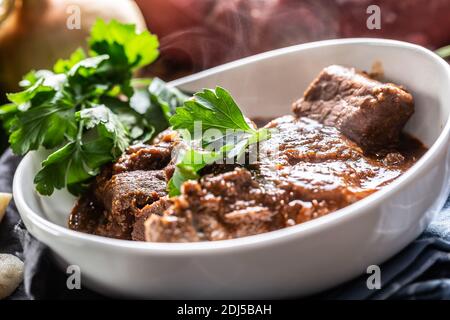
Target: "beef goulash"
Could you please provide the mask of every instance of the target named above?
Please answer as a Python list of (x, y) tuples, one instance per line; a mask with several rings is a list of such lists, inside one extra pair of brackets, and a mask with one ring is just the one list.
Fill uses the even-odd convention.
[(151, 144), (133, 146), (115, 163), (106, 167), (91, 185), (90, 191), (80, 198), (70, 217), (69, 227), (75, 230), (114, 238), (156, 242), (186, 242), (229, 239), (258, 234), (291, 226), (322, 216), (351, 204), (373, 193), (397, 178), (417, 161), (426, 150), (420, 142), (401, 131), (414, 111), (413, 97), (403, 87), (374, 80), (364, 73), (340, 66), (331, 66), (324, 69), (308, 88), (301, 99), (293, 104), (294, 115), (288, 115), (270, 121), (265, 127), (274, 129), (270, 139), (259, 144), (261, 157), (252, 165), (213, 164), (204, 168), (198, 181), (192, 180), (185, 182), (179, 196), (169, 197), (166, 192), (167, 184), (173, 173), (172, 150), (180, 141), (176, 132), (169, 129), (160, 134)]
[(346, 68), (339, 66), (331, 66), (324, 69), (306, 91), (303, 98), (294, 104), (294, 113), (300, 117), (308, 117), (329, 126), (333, 126), (337, 128), (346, 136), (354, 141), (365, 150), (375, 150), (391, 145), (396, 146), (403, 127), (414, 112), (414, 105), (412, 95), (399, 86), (388, 83), (382, 83), (369, 78), (366, 74), (357, 72), (353, 69)]

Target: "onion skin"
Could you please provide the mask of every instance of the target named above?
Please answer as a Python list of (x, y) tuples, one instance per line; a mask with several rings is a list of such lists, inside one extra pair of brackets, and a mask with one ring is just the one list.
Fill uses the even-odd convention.
[[(4, 93), (17, 91), (19, 82), (24, 74), (33, 69), (50, 69), (59, 58), (66, 58), (75, 50), (80, 47), (85, 47), (91, 27), (97, 18), (101, 18), (107, 21), (114, 19), (123, 22), (136, 24), (139, 30), (145, 30), (146, 26), (143, 16), (134, 1), (128, 0), (113, 1), (105, 0), (16, 0), (16, 6), (8, 17), (0, 25), (0, 93), (3, 99)], [(81, 15), (80, 21), (81, 29), (68, 29), (67, 22), (72, 12), (67, 9), (72, 5), (79, 6)]]

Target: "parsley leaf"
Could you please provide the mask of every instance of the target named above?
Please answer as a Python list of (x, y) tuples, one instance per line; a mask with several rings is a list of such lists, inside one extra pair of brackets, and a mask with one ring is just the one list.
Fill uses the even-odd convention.
[[(118, 118), (120, 122), (124, 125), (128, 132), (128, 134), (132, 144), (140, 143), (144, 143), (150, 140), (154, 135), (167, 128), (166, 126), (157, 132), (156, 128), (153, 123), (154, 120), (157, 120), (161, 111), (156, 109), (154, 113), (151, 113), (147, 116), (138, 112), (133, 108), (133, 104), (130, 99), (130, 103), (125, 102), (117, 98), (108, 96), (101, 99), (101, 103), (105, 104)], [(135, 89), (134, 97), (142, 89)]]
[(71, 142), (53, 153), (42, 163), (42, 168), (35, 177), (34, 182), (36, 185), (36, 190), (43, 195), (51, 195), (55, 189), (60, 189), (67, 187), (70, 192), (76, 195), (81, 193), (86, 189), (89, 179), (97, 175), (100, 171), (100, 167), (105, 164), (114, 160), (109, 151), (111, 150), (113, 144), (111, 140), (101, 137), (94, 140), (85, 142), (80, 140)]
[(200, 177), (198, 172), (206, 166), (206, 165), (211, 164), (223, 157), (222, 153), (218, 152), (199, 150), (190, 147), (185, 150), (180, 151), (178, 158), (176, 162), (176, 167), (173, 175), (168, 184), (168, 188), (169, 196), (176, 196), (180, 194), (182, 184), (186, 181), (191, 180), (196, 180)]
[[(50, 150), (50, 155), (42, 164), (42, 168), (35, 177), (36, 190), (40, 193), (49, 196), (56, 189), (67, 187), (70, 192), (77, 195), (84, 191), (92, 178), (100, 172), (101, 166), (113, 161), (121, 155), (131, 142), (146, 142), (157, 132), (169, 126), (164, 116), (163, 105), (170, 104), (161, 94), (156, 100), (147, 88), (143, 89), (145, 103), (152, 107), (141, 113), (135, 109), (135, 99), (131, 99), (139, 90), (132, 87), (131, 82), (133, 73), (138, 69), (154, 61), (159, 55), (157, 37), (146, 31), (137, 33), (134, 25), (122, 24), (114, 20), (108, 23), (98, 20), (92, 28), (88, 53), (79, 48), (67, 59), (59, 59), (51, 70), (30, 71), (19, 84), (25, 89), (19, 92), (6, 95), (10, 103), (0, 107), (0, 118), (10, 135), (9, 140), (12, 149), (16, 154), (23, 155), (30, 151), (42, 148)], [(156, 126), (158, 119), (163, 119), (164, 128)], [(162, 81), (158, 92), (167, 92)]]
[(86, 54), (82, 48), (80, 48), (71, 54), (71, 55), (69, 59), (59, 59), (55, 64), (52, 70), (56, 73), (65, 73), (69, 71), (74, 65), (83, 60), (86, 58)]
[(168, 86), (166, 82), (158, 78), (151, 79), (133, 79), (133, 83), (136, 87), (133, 95), (130, 100), (130, 106), (137, 112), (142, 115), (155, 130), (155, 134), (157, 134), (169, 127), (169, 119), (174, 114), (176, 109), (181, 106), (189, 97), (176, 88)]
[(2, 106), (0, 106), (0, 120), (2, 120), (5, 130), (8, 131), (10, 130), (12, 123), (15, 118), (15, 116), (18, 112), (19, 111), (17, 106), (13, 103), (9, 103)]
[(37, 150), (41, 145), (49, 149), (56, 147), (60, 144), (68, 137), (73, 137), (76, 130), (76, 126), (74, 118), (72, 99), (64, 91), (58, 92), (53, 88), (45, 85), (45, 80), (42, 78), (26, 90), (16, 94), (7, 96), (17, 107), (15, 118), (11, 119), (8, 125), (10, 133), (9, 142), (14, 153), (21, 155), (25, 154), (31, 150)]
[(103, 136), (111, 136), (111, 138), (114, 142), (114, 149), (113, 154), (115, 157), (119, 156), (129, 145), (128, 131), (127, 130), (117, 115), (104, 105), (99, 105), (94, 107), (82, 110), (76, 113), (76, 118), (82, 122), (87, 130), (97, 127), (101, 130), (105, 130), (108, 134), (102, 133)]
[(189, 97), (181, 92), (181, 91), (174, 87), (169, 87), (165, 82), (158, 78), (154, 78), (151, 82), (148, 89), (151, 98), (151, 102), (163, 111), (165, 117), (169, 122), (170, 117), (175, 114), (175, 110), (182, 105)]
[(122, 24), (114, 20), (106, 24), (103, 20), (97, 20), (92, 29), (89, 41), (89, 45), (92, 51), (99, 55), (106, 54), (110, 55), (111, 61), (116, 64), (120, 65), (124, 65), (133, 70), (143, 67), (155, 61), (159, 54), (158, 48), (159, 42), (156, 36), (151, 34), (147, 31), (138, 34), (134, 24)]
[[(193, 98), (185, 101), (183, 106), (176, 109), (175, 113), (169, 120), (174, 129), (188, 131), (191, 137), (184, 139), (188, 146), (187, 151), (182, 151), (176, 162), (174, 174), (169, 182), (168, 189), (171, 196), (180, 194), (181, 186), (185, 181), (198, 179), (200, 170), (206, 166), (224, 158), (239, 160), (252, 145), (270, 138), (270, 132), (267, 128), (257, 129), (249, 125), (240, 109), (228, 91), (217, 86), (215, 90), (207, 89), (194, 94)], [(196, 137), (199, 132), (202, 137)]]
[(44, 104), (17, 115), (15, 119), (11, 121), (10, 128), (11, 134), (9, 140), (12, 149), (15, 154), (22, 155), (26, 154), (29, 150), (37, 150), (41, 145), (48, 149), (54, 148), (59, 145), (65, 140), (67, 136), (73, 136), (76, 130), (76, 126), (74, 122), (73, 111), (65, 105), (54, 106), (49, 104)]
[(229, 93), (224, 89), (216, 86), (216, 90), (206, 89), (193, 95), (195, 97), (185, 102), (183, 107), (176, 110), (176, 114), (170, 118), (170, 123), (174, 129), (186, 129), (193, 135), (196, 121), (201, 121), (203, 131), (210, 129), (217, 129), (224, 133), (226, 130), (253, 131), (245, 119), (241, 111)]
[(30, 108), (32, 102), (35, 97), (40, 95), (44, 97), (50, 98), (54, 95), (55, 91), (53, 88), (44, 84), (44, 78), (39, 78), (35, 83), (23, 91), (22, 92), (7, 94), (7, 99), (19, 107), (17, 109), (24, 111)]

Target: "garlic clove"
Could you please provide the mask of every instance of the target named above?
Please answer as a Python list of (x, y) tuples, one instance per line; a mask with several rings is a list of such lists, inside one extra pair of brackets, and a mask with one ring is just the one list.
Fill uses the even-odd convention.
[(17, 288), (23, 280), (24, 268), (24, 263), (19, 259), (15, 256), (10, 254), (0, 254), (0, 300), (1, 300), (11, 295)]

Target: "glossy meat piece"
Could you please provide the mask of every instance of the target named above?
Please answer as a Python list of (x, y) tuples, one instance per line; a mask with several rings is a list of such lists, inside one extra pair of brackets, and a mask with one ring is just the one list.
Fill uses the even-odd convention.
[(188, 181), (183, 184), (180, 196), (168, 199), (166, 195), (167, 183), (175, 168), (171, 152), (181, 142), (178, 133), (168, 130), (160, 134), (151, 145), (132, 145), (116, 163), (105, 167), (92, 185), (90, 191), (79, 200), (70, 217), (69, 226), (75, 230), (116, 238), (156, 242), (185, 242), (232, 239), (272, 231), (314, 219), (351, 204), (367, 196), (396, 179), (416, 161), (426, 150), (418, 141), (401, 134), (401, 129), (413, 111), (412, 96), (401, 88), (391, 84), (383, 84), (353, 70), (337, 66), (332, 66), (325, 69), (306, 91), (304, 98), (293, 106), (298, 116), (285, 116), (269, 122), (265, 127), (271, 129), (271, 138), (251, 147), (245, 158), (258, 160), (250, 164), (213, 164), (201, 169), (199, 181)]
[[(166, 178), (164, 169), (171, 159), (171, 153), (174, 146), (179, 140), (178, 134), (171, 130), (162, 131), (154, 140), (152, 145), (142, 144), (130, 146), (117, 162), (109, 166), (104, 167), (91, 186), (89, 191), (79, 199), (69, 218), (69, 227), (74, 230), (121, 239), (144, 240), (144, 222), (160, 203), (160, 198), (166, 196)], [(153, 203), (159, 203), (152, 206)]]
[(112, 176), (110, 180), (103, 184), (98, 185), (95, 191), (97, 198), (102, 200), (104, 207), (114, 215), (118, 215), (127, 210), (136, 210), (142, 208), (146, 205), (155, 201), (160, 197), (165, 195), (165, 177), (162, 171), (143, 171), (139, 170), (117, 174)]
[(97, 199), (101, 199), (104, 207), (107, 211), (111, 220), (121, 226), (122, 230), (127, 233), (131, 232), (132, 225), (134, 221), (134, 216), (139, 213), (140, 209), (166, 195), (166, 186), (165, 177), (162, 171), (132, 171), (114, 175), (105, 183), (98, 185), (95, 191)]
[(358, 72), (354, 69), (340, 66), (329, 66), (322, 71), (305, 92), (303, 98), (294, 103), (293, 108), (294, 113), (300, 117), (308, 117), (329, 126), (334, 126), (364, 149), (371, 152), (397, 144), (403, 127), (414, 112), (414, 104), (412, 96), (402, 88), (394, 84), (384, 83), (369, 78), (366, 74)]
[(271, 122), (266, 126), (276, 130), (271, 139), (261, 145), (261, 153), (268, 156), (261, 157), (259, 169), (259, 174), (262, 179), (272, 182), (276, 187), (293, 193), (295, 198), (308, 201), (317, 200), (333, 203), (338, 207), (342, 207), (362, 198), (395, 179), (415, 161), (416, 157), (412, 155), (396, 165), (388, 166), (384, 163), (384, 156), (378, 157), (365, 155), (360, 147), (340, 133), (336, 128), (323, 125), (314, 120), (306, 118), (296, 118), (292, 116), (285, 116)]
[(121, 156), (118, 160), (113, 166), (113, 173), (115, 174), (129, 171), (142, 170), (156, 170), (164, 168), (171, 159), (171, 149), (165, 146), (137, 145), (129, 148), (125, 154)]
[(195, 242), (200, 240), (199, 234), (193, 224), (193, 219), (191, 211), (186, 211), (181, 214), (176, 215), (171, 213), (172, 211), (170, 206), (172, 202), (168, 202), (163, 199), (161, 202), (157, 202), (149, 209), (151, 212), (148, 219), (144, 222), (145, 240), (151, 242)]
[(145, 229), (144, 224), (147, 219), (153, 215), (162, 215), (165, 210), (168, 209), (172, 202), (167, 197), (163, 197), (158, 200), (152, 203), (147, 205), (135, 214), (135, 221), (133, 225), (132, 240), (139, 241), (145, 241)]
[(122, 239), (145, 240), (143, 226), (145, 220), (148, 216), (148, 207), (162, 197), (166, 196), (166, 183), (164, 172), (160, 170), (146, 171), (134, 171), (121, 173), (111, 176), (109, 168), (105, 168), (101, 174), (92, 185), (89, 191), (79, 199), (69, 218), (69, 227), (74, 230), (109, 237)]
[(130, 146), (126, 151), (114, 164), (112, 170), (112, 174), (115, 174), (123, 172), (139, 170), (156, 170), (163, 169), (170, 161), (173, 148), (179, 139), (178, 135), (175, 131), (169, 130), (165, 130), (156, 137), (154, 143), (150, 145), (146, 144), (139, 144)]
[(161, 215), (153, 215), (146, 221), (146, 241), (179, 242), (207, 240), (220, 240), (252, 235), (279, 229), (314, 219), (346, 206), (367, 196), (395, 179), (411, 166), (424, 151), (418, 144), (412, 145), (411, 152), (388, 151), (382, 156), (366, 156), (361, 148), (340, 133), (336, 128), (323, 125), (315, 120), (285, 116), (272, 121), (266, 127), (274, 129), (271, 139), (260, 144), (260, 159), (258, 163), (247, 168), (237, 167), (231, 170), (228, 166), (215, 165), (204, 171), (208, 173), (198, 181), (189, 181), (184, 184), (181, 196), (173, 199), (173, 204)]
[[(183, 187), (183, 196), (173, 199), (173, 205), (161, 216), (152, 216), (146, 224), (146, 241), (161, 241), (178, 242), (208, 240), (221, 240), (266, 232), (282, 227), (275, 222), (277, 214), (277, 203), (272, 203), (270, 208), (263, 205), (264, 199), (270, 195), (262, 193), (258, 183), (254, 181), (251, 172), (242, 168), (237, 168), (232, 171), (217, 175), (208, 175), (202, 178), (199, 182), (195, 181), (186, 182)], [(189, 230), (188, 236), (180, 237), (180, 230)]]

